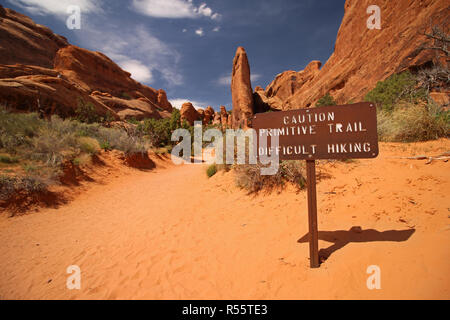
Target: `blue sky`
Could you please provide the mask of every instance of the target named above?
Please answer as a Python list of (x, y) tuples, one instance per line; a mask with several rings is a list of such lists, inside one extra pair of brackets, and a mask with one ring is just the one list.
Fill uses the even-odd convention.
[[(38, 23), (48, 26), (55, 32), (64, 36), (74, 45), (105, 53), (123, 68), (132, 73), (133, 78), (156, 89), (163, 88), (174, 105), (179, 106), (182, 102), (191, 101), (197, 107), (213, 106), (217, 111), (222, 104), (231, 109), (230, 77), (233, 57), (238, 46), (246, 48), (251, 67), (253, 88), (258, 85), (264, 88), (280, 73), (287, 70), (301, 70), (312, 60), (320, 60), (324, 64), (333, 51), (337, 33), (344, 13), (344, 0), (133, 0), (5, 0), (4, 6), (12, 8), (31, 17)], [(81, 30), (69, 30), (65, 24), (69, 15), (66, 8), (70, 5), (78, 5), (81, 9)]]

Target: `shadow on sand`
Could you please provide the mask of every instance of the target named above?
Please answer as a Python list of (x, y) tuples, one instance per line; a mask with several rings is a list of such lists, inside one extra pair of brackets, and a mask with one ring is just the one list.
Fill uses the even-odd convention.
[[(378, 231), (373, 229), (369, 229), (363, 230), (360, 226), (355, 226), (348, 230), (326, 231), (318, 231), (318, 239), (333, 243), (330, 247), (319, 250), (319, 261), (322, 263), (329, 258), (331, 254), (352, 242), (358, 243), (359, 242), (366, 242), (385, 241), (400, 242), (407, 241), (415, 231), (415, 229), (397, 230)], [(298, 240), (299, 243), (309, 243), (309, 232)]]

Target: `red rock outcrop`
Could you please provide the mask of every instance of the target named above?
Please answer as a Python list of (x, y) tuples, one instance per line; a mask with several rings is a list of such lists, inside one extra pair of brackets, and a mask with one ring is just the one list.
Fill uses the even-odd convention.
[(215, 111), (214, 110), (211, 106), (208, 106), (205, 110), (204, 117), (204, 121), (206, 124), (210, 124), (212, 121), (213, 120)]
[(31, 111), (37, 111), (65, 116), (72, 116), (80, 104), (92, 104), (99, 115), (104, 115), (108, 114), (118, 119), (137, 118), (135, 119), (169, 117), (173, 107), (168, 100), (164, 90), (155, 90), (132, 79), (130, 73), (123, 70), (104, 54), (83, 49), (69, 44), (65, 38), (55, 34), (48, 28), (34, 23), (30, 18), (14, 11), (0, 6), (0, 63), (0, 102), (12, 108)]
[(225, 106), (221, 106), (220, 109), (221, 124), (223, 129), (226, 129), (228, 126), (228, 114), (226, 109)]
[(55, 55), (58, 50), (68, 45), (67, 39), (59, 35), (54, 34), (50, 29), (44, 26), (34, 23), (32, 19), (11, 9), (3, 8), (0, 4), (0, 62), (6, 65), (21, 64), (38, 66), (46, 68), (52, 68)]
[(228, 119), (227, 125), (229, 129), (233, 128), (233, 119), (232, 114), (229, 114)]
[(215, 112), (214, 115), (214, 116), (212, 124), (215, 125), (221, 125), (221, 116), (219, 112)]
[[(344, 104), (351, 100), (356, 101), (362, 100), (367, 93), (376, 86), (376, 82), (384, 80), (391, 75), (409, 69), (413, 70), (432, 61), (434, 57), (434, 53), (430, 51), (421, 51), (417, 49), (427, 41), (422, 32), (429, 31), (431, 23), (435, 25), (441, 25), (449, 19), (449, 6), (446, 1), (436, 0), (425, 0), (417, 1), (401, 0), (395, 1), (347, 0), (345, 4), (345, 14), (338, 33), (334, 52), (320, 71), (320, 62), (316, 61), (312, 62), (301, 72), (287, 71), (277, 76), (275, 80), (267, 87), (264, 94), (261, 98), (273, 109), (287, 110), (314, 106), (318, 99), (329, 92), (339, 104)], [(381, 29), (368, 29), (366, 22), (370, 15), (366, 13), (367, 8), (374, 4), (381, 8)]]
[(182, 105), (180, 112), (181, 116), (181, 120), (182, 122), (184, 121), (188, 122), (191, 126), (194, 125), (194, 121), (200, 120), (200, 116), (196, 109), (194, 107), (191, 102), (187, 102)]
[(208, 124), (205, 121), (205, 110), (203, 109), (197, 109), (197, 111), (199, 115), (199, 120), (201, 120), (203, 125), (204, 125)]
[(254, 112), (253, 94), (250, 77), (250, 68), (246, 52), (244, 48), (238, 46), (233, 62), (232, 76), (231, 81), (232, 102), (233, 128), (246, 128), (251, 125), (251, 120), (253, 116)]

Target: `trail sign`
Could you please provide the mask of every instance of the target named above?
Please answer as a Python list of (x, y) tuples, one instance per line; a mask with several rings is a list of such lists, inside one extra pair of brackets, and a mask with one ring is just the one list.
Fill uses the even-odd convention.
[(257, 149), (257, 155), (270, 155), (275, 152), (279, 155), (280, 160), (306, 160), (329, 159), (374, 158), (378, 155), (378, 142), (376, 112), (376, 106), (371, 103), (359, 103), (349, 105), (320, 107), (308, 109), (301, 109), (279, 112), (272, 112), (255, 115), (252, 122), (258, 136), (258, 140), (262, 137), (279, 136), (279, 144), (277, 148), (271, 147), (269, 137), (267, 147)]
[[(322, 159), (339, 159), (374, 158), (378, 156), (378, 142), (376, 108), (374, 104), (369, 102), (348, 105), (320, 107), (308, 109), (301, 109), (279, 112), (273, 112), (255, 115), (252, 122), (252, 126), (257, 135), (256, 143), (258, 156), (278, 154), (280, 160), (306, 160), (307, 168), (308, 212), (309, 228), (310, 266), (315, 269), (320, 265), (318, 253), (318, 236), (316, 186), (315, 160)], [(271, 138), (276, 135), (279, 139), (279, 146), (271, 146)], [(262, 139), (267, 139), (267, 146), (261, 147), (258, 143)]]

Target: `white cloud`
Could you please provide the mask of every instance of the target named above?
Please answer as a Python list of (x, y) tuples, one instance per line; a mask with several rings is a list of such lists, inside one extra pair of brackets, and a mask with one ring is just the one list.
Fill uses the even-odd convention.
[(174, 107), (178, 109), (181, 109), (182, 105), (187, 102), (191, 102), (196, 109), (202, 108), (200, 109), (206, 109), (206, 108), (209, 104), (205, 102), (201, 102), (188, 99), (179, 98), (170, 100), (171, 105)]
[[(227, 86), (231, 85), (231, 77), (230, 75), (227, 75), (220, 77), (217, 81), (217, 83), (220, 85)], [(259, 74), (251, 74), (251, 82), (257, 81), (257, 80), (261, 78), (261, 75)]]
[(204, 2), (198, 8), (194, 5), (192, 0), (132, 0), (132, 8), (139, 13), (141, 13), (152, 17), (163, 18), (191, 18), (208, 17), (214, 20), (220, 19), (221, 15), (217, 13), (213, 13), (212, 9), (208, 7)]
[(182, 32), (185, 33), (187, 32), (187, 29), (183, 29)]
[(198, 13), (208, 17), (211, 17), (212, 15), (213, 14), (211, 9), (204, 3), (200, 5), (197, 10)]
[(125, 59), (118, 62), (121, 67), (125, 70), (131, 73), (131, 77), (135, 80), (139, 82), (143, 82), (150, 83), (153, 81), (153, 77), (150, 69), (147, 67), (141, 62), (137, 60), (133, 59)]
[(220, 27), (215, 27), (213, 30), (213, 32), (219, 32), (220, 31)]
[(178, 72), (178, 63), (182, 56), (174, 49), (170, 46), (157, 38), (148, 30), (142, 26), (126, 28), (122, 26), (110, 24), (106, 24), (102, 21), (91, 19), (85, 23), (82, 34), (77, 34), (78, 39), (82, 46), (91, 49), (102, 52), (113, 60), (124, 69), (131, 73), (135, 80), (144, 82), (150, 85), (154, 80), (155, 72), (158, 72), (165, 81), (170, 85), (174, 86), (183, 84), (183, 78)]
[(200, 29), (195, 30), (195, 32), (199, 37), (200, 35), (200, 37), (204, 35), (204, 32), (202, 28), (198, 28)]
[(39, 15), (45, 15), (50, 14), (58, 16), (68, 17), (67, 8), (72, 5), (79, 6), (82, 14), (85, 13), (96, 13), (101, 12), (102, 1), (92, 0), (9, 0), (7, 1), (23, 9), (29, 13)]

